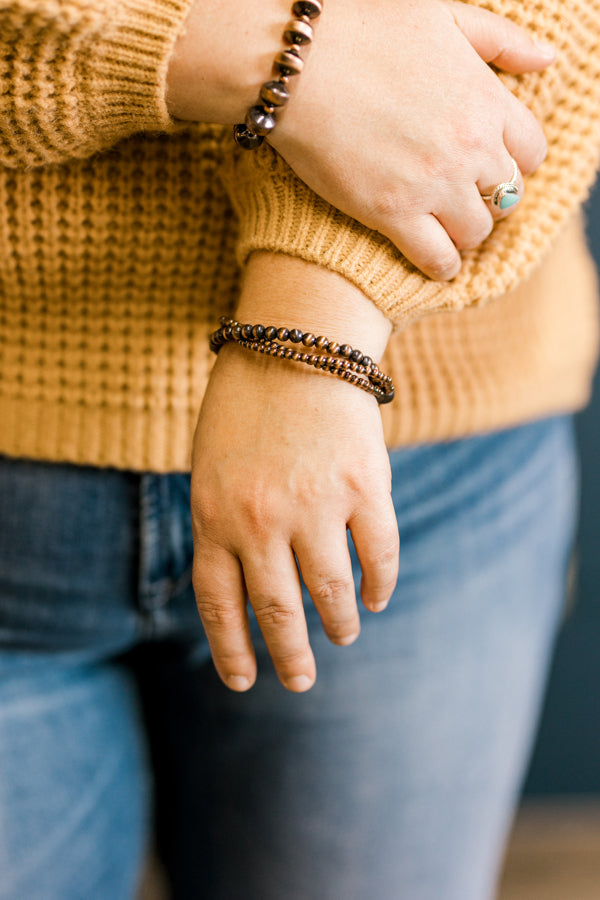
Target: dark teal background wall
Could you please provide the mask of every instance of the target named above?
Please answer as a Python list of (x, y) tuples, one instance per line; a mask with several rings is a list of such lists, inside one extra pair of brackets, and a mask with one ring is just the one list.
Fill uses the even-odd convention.
[[(582, 482), (581, 515), (578, 543), (579, 569), (576, 607), (564, 625), (559, 639), (544, 712), (525, 790), (529, 794), (600, 793), (600, 378), (597, 374), (593, 401), (588, 410), (578, 416), (577, 425), (581, 457)], [(593, 252), (600, 267), (600, 189), (597, 188), (588, 207), (589, 236)]]

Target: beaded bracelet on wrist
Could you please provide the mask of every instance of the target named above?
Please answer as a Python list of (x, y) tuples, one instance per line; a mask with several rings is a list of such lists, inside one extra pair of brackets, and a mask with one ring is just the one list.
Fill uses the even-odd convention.
[[(379, 404), (389, 403), (394, 397), (394, 386), (391, 378), (380, 370), (371, 358), (347, 344), (340, 344), (323, 336), (316, 336), (312, 333), (283, 327), (243, 324), (225, 317), (220, 317), (220, 327), (210, 335), (210, 350), (216, 354), (224, 344), (234, 342), (247, 349), (264, 354), (310, 365), (321, 371), (330, 373), (358, 387), (375, 397)], [(315, 348), (319, 353), (311, 353), (284, 345), (288, 342), (294, 344), (302, 344), (304, 348)]]
[(300, 54), (301, 48), (311, 43), (313, 36), (313, 27), (310, 21), (318, 19), (322, 11), (322, 0), (296, 0), (292, 7), (293, 18), (286, 27), (282, 38), (289, 46), (276, 56), (273, 65), (278, 77), (265, 83), (261, 86), (258, 103), (250, 108), (246, 116), (245, 122), (234, 126), (234, 139), (238, 145), (245, 149), (256, 149), (273, 130), (277, 122), (276, 116), (288, 102), (290, 95), (288, 86), (289, 78), (300, 74), (305, 64)]

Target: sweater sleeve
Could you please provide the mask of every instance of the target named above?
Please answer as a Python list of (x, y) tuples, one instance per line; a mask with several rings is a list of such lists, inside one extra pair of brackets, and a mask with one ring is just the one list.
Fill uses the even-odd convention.
[(29, 167), (86, 157), (140, 131), (169, 131), (178, 127), (169, 116), (165, 101), (167, 64), (174, 44), (187, 15), (192, 0), (0, 0), (0, 164), (10, 167)]
[(504, 294), (526, 279), (540, 262), (573, 212), (586, 198), (593, 183), (600, 159), (600, 0), (573, 0), (567, 4), (548, 0), (528, 4), (518, 0), (472, 0), (477, 4), (509, 17), (558, 48), (558, 61), (545, 73), (501, 77), (518, 98), (533, 111), (544, 126), (549, 146), (548, 160), (527, 181), (527, 191), (517, 211), (496, 225), (490, 237), (475, 250), (463, 253), (463, 268), (451, 283), (432, 282), (415, 269), (386, 238), (335, 210), (300, 181), (273, 149), (265, 145), (255, 152), (233, 151), (227, 154), (222, 173), (239, 220), (238, 260), (243, 265), (252, 252), (262, 250), (292, 255), (331, 269), (353, 282), (397, 327), (403, 327), (429, 313), (462, 309), (467, 305), (479, 305)]

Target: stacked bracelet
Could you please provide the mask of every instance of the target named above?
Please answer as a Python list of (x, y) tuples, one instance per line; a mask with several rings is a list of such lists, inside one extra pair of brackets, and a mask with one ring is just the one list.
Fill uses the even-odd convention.
[[(325, 337), (303, 332), (298, 329), (279, 328), (271, 326), (245, 324), (223, 317), (219, 320), (221, 327), (210, 335), (210, 349), (217, 354), (224, 343), (235, 342), (247, 349), (296, 362), (301, 362), (337, 376), (374, 396), (379, 404), (389, 403), (394, 398), (394, 386), (391, 378), (380, 371), (372, 359), (347, 344), (342, 345)], [(301, 344), (306, 348), (316, 348), (320, 353), (302, 352), (284, 344)]]
[(296, 0), (292, 7), (293, 18), (286, 27), (282, 37), (289, 46), (277, 55), (274, 61), (274, 68), (278, 76), (276, 80), (270, 80), (264, 83), (260, 90), (259, 103), (251, 107), (246, 116), (245, 123), (234, 125), (234, 139), (243, 149), (254, 149), (260, 146), (267, 135), (271, 133), (276, 124), (276, 115), (288, 102), (290, 95), (288, 87), (289, 77), (300, 74), (304, 65), (300, 52), (302, 47), (312, 42), (313, 32), (311, 21), (317, 19), (322, 11), (322, 2), (318, 0)]

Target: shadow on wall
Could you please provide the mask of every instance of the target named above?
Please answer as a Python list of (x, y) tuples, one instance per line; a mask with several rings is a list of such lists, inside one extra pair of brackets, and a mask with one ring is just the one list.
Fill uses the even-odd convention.
[[(563, 627), (559, 640), (537, 742), (525, 788), (526, 794), (543, 794), (600, 793), (600, 371), (596, 376), (593, 400), (589, 408), (578, 417), (577, 427), (581, 456), (582, 489), (580, 525), (578, 543), (578, 580), (576, 606)], [(600, 268), (600, 188), (598, 184), (587, 208), (590, 243), (597, 263)]]

